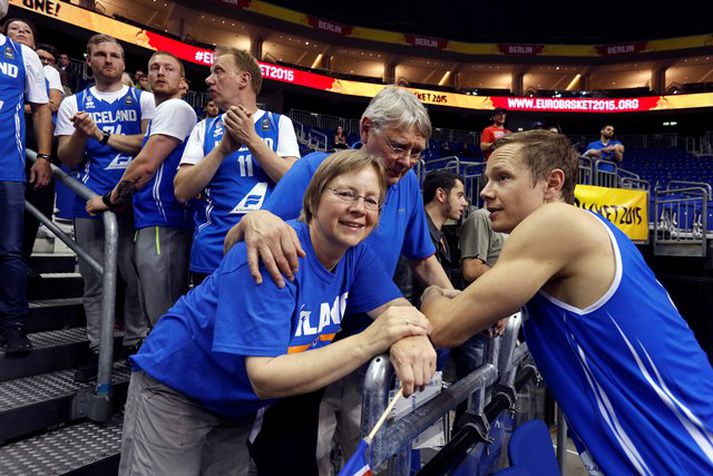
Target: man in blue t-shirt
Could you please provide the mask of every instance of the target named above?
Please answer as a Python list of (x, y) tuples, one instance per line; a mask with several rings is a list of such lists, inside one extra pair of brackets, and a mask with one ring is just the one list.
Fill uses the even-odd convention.
[(152, 325), (188, 290), (189, 278), (188, 263), (193, 227), (188, 207), (174, 199), (173, 180), (188, 137), (196, 122), (196, 115), (192, 107), (180, 98), (185, 72), (183, 65), (175, 56), (167, 52), (155, 52), (149, 60), (148, 65), (149, 84), (156, 100), (156, 112), (150, 123), (140, 153), (130, 162), (116, 188), (101, 197), (95, 197), (87, 202), (87, 211), (94, 214), (133, 202), (135, 234), (135, 258), (141, 289), (140, 297), (143, 309)]
[[(31, 168), (29, 181), (36, 189), (48, 185), (51, 175), (48, 165), (51, 146), (51, 116), (42, 66), (36, 53), (26, 46), (18, 44), (0, 33), (0, 48), (2, 52), (0, 74), (0, 162), (0, 343), (8, 354), (24, 352), (31, 348), (31, 343), (26, 336), (24, 321), (28, 309), (26, 292), (27, 282), (27, 265), (22, 249), (25, 184), (25, 145), (24, 102), (30, 102), (37, 144), (38, 162)], [(0, 0), (0, 20), (7, 14), (8, 0)]]
[(713, 474), (713, 377), (713, 368), (684, 319), (633, 243), (618, 228), (600, 216), (573, 206), (575, 185), (578, 175), (578, 155), (567, 137), (545, 131), (527, 131), (499, 139), (484, 171), (488, 181), (480, 196), (485, 200), (494, 231), (510, 233), (497, 263), (455, 298), (444, 297), (436, 287), (425, 290), (421, 308), (435, 327), (431, 337), (435, 345), (453, 347), (524, 306), (524, 337), (540, 372), (566, 416), (576, 445), (590, 474)]
[(614, 135), (614, 127), (611, 125), (605, 125), (600, 132), (600, 140), (589, 143), (584, 154), (584, 156), (597, 158), (610, 161), (623, 162), (624, 146), (620, 141), (613, 139)]
[[(94, 74), (95, 85), (63, 100), (58, 113), (55, 134), (58, 138), (58, 157), (67, 167), (83, 166), (81, 181), (98, 195), (104, 195), (115, 187), (134, 155), (138, 153), (149, 121), (154, 115), (155, 106), (153, 94), (122, 85), (121, 79), (124, 68), (124, 52), (117, 40), (107, 35), (100, 34), (90, 37), (87, 46), (87, 62)], [(118, 269), (126, 285), (124, 312), (124, 332), (123, 343), (126, 352), (131, 352), (146, 334), (146, 319), (139, 302), (139, 287), (133, 255), (133, 214), (129, 211), (117, 215), (119, 232), (117, 256)], [(77, 381), (89, 381), (96, 376), (101, 322), (102, 294), (102, 276), (80, 257), (79, 267), (84, 283), (84, 304), (90, 350), (86, 364), (79, 368), (75, 374)], [(102, 220), (87, 213), (85, 200), (77, 195), (74, 206), (74, 225), (77, 242), (100, 264), (104, 261), (104, 233)]]
[[(366, 151), (382, 158), (389, 187), (378, 225), (365, 242), (375, 251), (388, 275), (393, 276), (400, 254), (407, 257), (417, 278), (424, 284), (452, 288), (446, 274), (434, 255), (435, 249), (431, 241), (417, 178), (411, 169), (420, 159), (432, 130), (427, 111), (414, 95), (405, 89), (390, 86), (384, 88), (373, 98), (360, 120), (361, 140)], [(285, 284), (280, 271), (291, 280), (297, 265), (297, 256), (304, 254), (292, 230), (277, 218), (288, 219), (296, 217), (299, 212), (301, 197), (317, 167), (326, 157), (327, 153), (314, 153), (300, 159), (278, 184), (262, 210), (246, 215), (226, 239), (226, 248), (244, 235), (248, 249), (258, 250), (266, 268), (279, 287)], [(315, 450), (309, 437), (299, 439), (306, 448), (291, 453), (307, 459), (299, 467), (313, 466), (315, 453), (322, 464), (327, 465), (337, 413), (351, 414), (353, 418), (340, 420), (339, 434), (343, 436), (341, 443), (345, 454), (352, 454), (360, 438), (358, 411), (364, 372), (356, 372), (327, 388), (322, 410), (319, 449)], [(408, 389), (426, 384), (419, 356), (433, 351), (430, 342), (421, 336), (398, 341), (391, 349), (392, 360), (400, 375), (405, 376), (402, 383)], [(273, 433), (267, 424), (256, 443), (269, 446), (269, 442), (290, 433), (289, 424), (291, 412), (288, 399), (271, 408), (268, 414), (284, 412), (284, 417), (270, 419), (276, 422)], [(348, 335), (361, 329), (369, 322), (363, 315), (348, 312), (341, 329)], [(250, 261), (252, 275), (259, 283), (262, 279), (257, 261)], [(300, 398), (300, 412), (306, 412), (305, 398)]]
[(225, 113), (199, 122), (190, 135), (175, 178), (175, 197), (185, 203), (192, 199), (195, 207), (195, 229), (190, 261), (190, 269), (196, 285), (216, 269), (223, 255), (223, 242), (228, 231), (244, 214), (262, 207), (275, 185), (299, 157), (299, 149), (291, 120), (285, 116), (262, 110), (256, 106), (262, 83), (262, 75), (258, 63), (248, 52), (234, 48), (220, 47), (216, 51), (210, 75), (206, 80), (210, 96)]

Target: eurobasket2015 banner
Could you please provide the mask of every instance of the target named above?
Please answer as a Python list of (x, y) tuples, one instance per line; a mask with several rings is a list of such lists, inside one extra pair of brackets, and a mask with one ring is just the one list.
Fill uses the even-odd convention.
[(580, 208), (592, 211), (608, 219), (634, 241), (647, 241), (649, 232), (647, 207), (648, 203), (648, 196), (647, 191), (609, 188), (585, 185), (577, 185), (575, 189), (575, 205)]
[[(502, 107), (512, 111), (586, 113), (625, 113), (708, 107), (713, 107), (713, 93), (708, 93), (630, 98), (548, 98), (476, 96), (453, 92), (408, 88), (423, 104), (477, 110), (491, 110)], [(14, 6), (98, 33), (108, 34), (121, 41), (155, 51), (160, 50), (168, 51), (183, 60), (208, 67), (213, 64), (213, 50), (209, 47), (193, 45), (150, 30), (126, 23), (68, 3), (51, 0), (9, 0)], [(260, 68), (265, 79), (338, 94), (373, 98), (385, 85), (333, 77), (260, 61)], [(213, 0), (243, 8), (252, 6), (258, 13), (276, 15), (284, 10), (256, 0)], [(306, 22), (316, 24), (320, 28), (327, 28), (323, 20), (317, 20)], [(328, 29), (335, 30), (340, 25), (330, 24)], [(517, 52), (522, 48), (511, 45)]]

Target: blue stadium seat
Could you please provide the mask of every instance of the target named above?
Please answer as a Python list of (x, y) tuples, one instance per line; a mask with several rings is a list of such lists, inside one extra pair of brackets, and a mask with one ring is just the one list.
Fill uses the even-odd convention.
[(511, 465), (521, 467), (534, 471), (537, 475), (544, 476), (559, 476), (559, 469), (550, 434), (546, 424), (540, 420), (531, 420), (522, 424), (513, 432), (508, 447), (508, 455)]

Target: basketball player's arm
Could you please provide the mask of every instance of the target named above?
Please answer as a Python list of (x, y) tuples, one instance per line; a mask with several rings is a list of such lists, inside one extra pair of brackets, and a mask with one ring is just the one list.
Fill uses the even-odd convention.
[[(119, 206), (132, 200), (134, 194), (145, 186), (151, 180), (162, 163), (183, 141), (171, 136), (160, 134), (150, 135), (146, 143), (137, 156), (129, 163), (117, 185), (109, 197), (109, 202), (114, 206)], [(87, 202), (86, 209), (91, 215), (110, 209), (101, 197), (94, 197)]]
[[(246, 362), (246, 369), (253, 388), (257, 396), (263, 399), (278, 398), (306, 393), (322, 388), (351, 373), (373, 357), (384, 352), (396, 341), (404, 337), (418, 335), (427, 335), (431, 327), (429, 323), (421, 313), (412, 306), (391, 305), (382, 313), (362, 332), (317, 349), (274, 357), (247, 357)], [(405, 388), (404, 395), (412, 393)]]
[(260, 165), (273, 182), (277, 183), (296, 161), (298, 157), (279, 157), (258, 135), (251, 114), (246, 111), (242, 106), (231, 106), (225, 115), (224, 122), (226, 133), (232, 136), (237, 143), (244, 144), (250, 151), (253, 157)]
[(462, 293), (451, 299), (441, 296), (437, 289), (430, 288), (423, 294), (421, 310), (429, 319), (434, 327), (430, 338), (437, 347), (454, 347), (461, 344), (471, 336), (493, 326), (503, 317), (515, 313), (551, 279), (559, 274), (568, 261), (575, 259), (582, 248), (562, 228), (563, 219), (557, 216), (562, 210), (557, 207), (543, 207), (525, 220), (517, 227), (506, 241), (497, 264), (466, 288)]

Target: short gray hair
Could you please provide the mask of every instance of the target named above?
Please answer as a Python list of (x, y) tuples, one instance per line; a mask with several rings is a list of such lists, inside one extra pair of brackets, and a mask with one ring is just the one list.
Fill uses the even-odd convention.
[(360, 123), (367, 117), (373, 123), (375, 128), (379, 129), (387, 127), (392, 129), (409, 130), (414, 128), (428, 140), (432, 133), (431, 121), (425, 108), (414, 94), (403, 88), (395, 86), (387, 86), (380, 91), (371, 101), (362, 115)]

